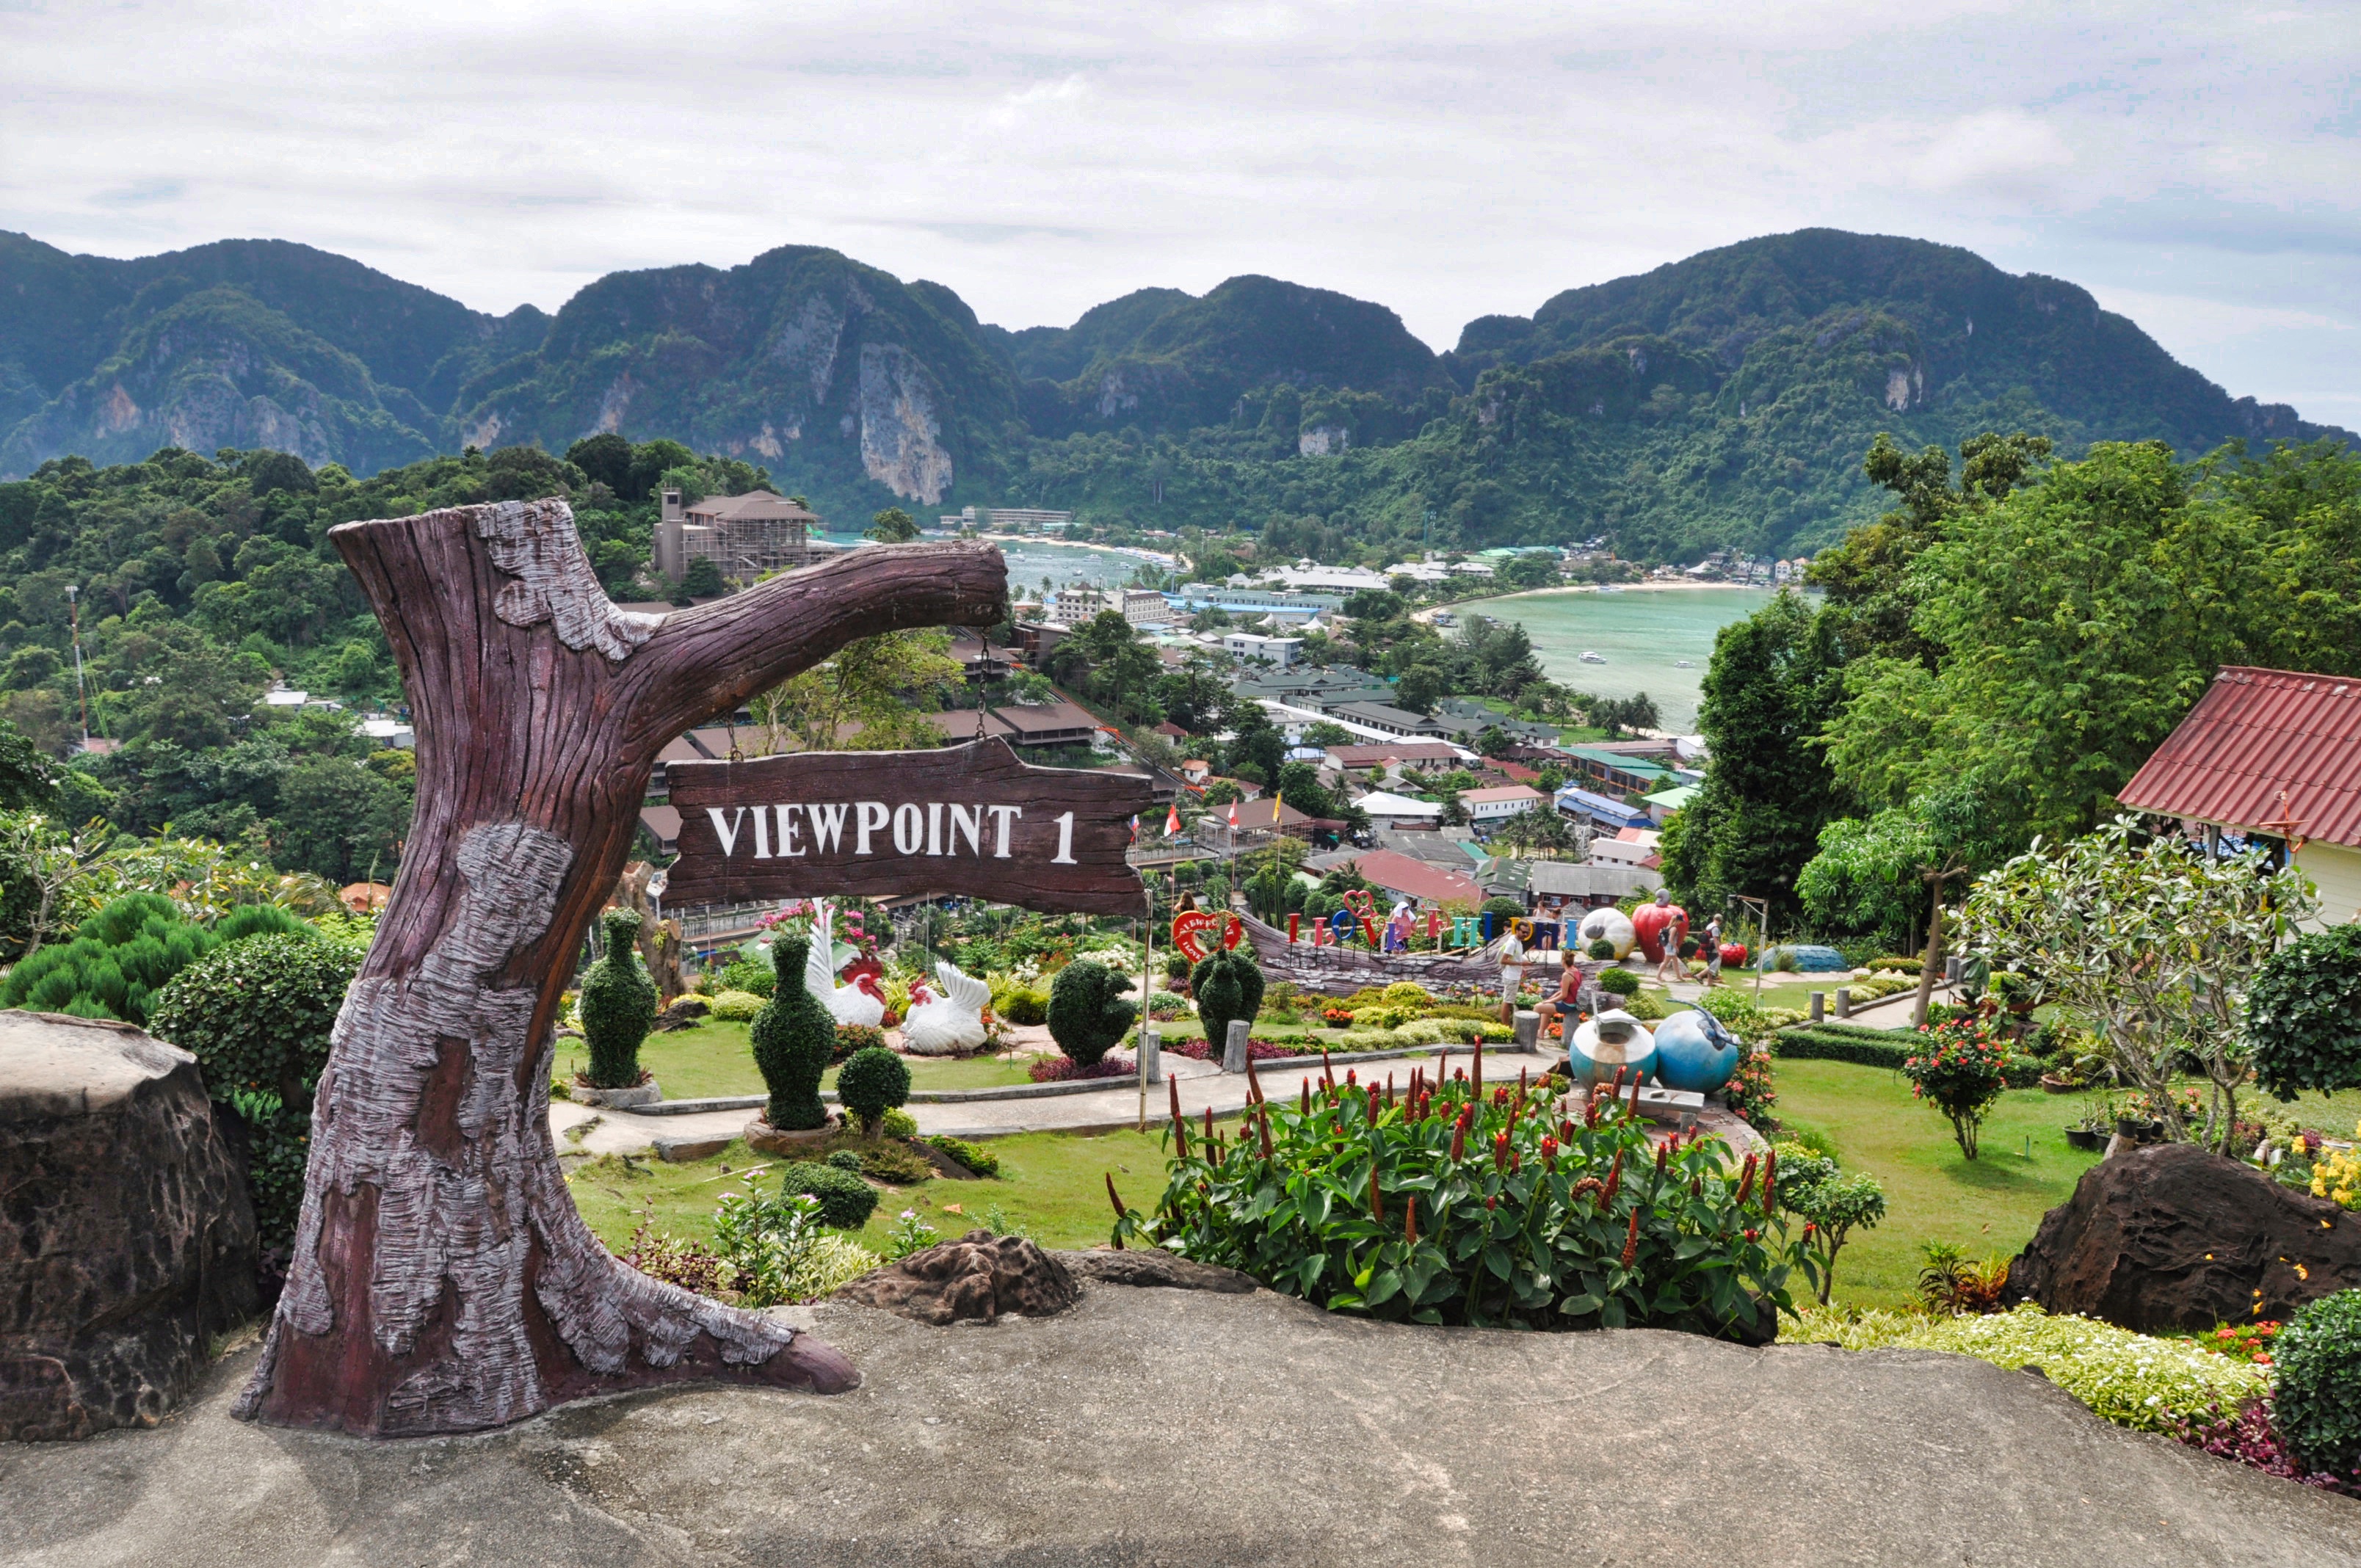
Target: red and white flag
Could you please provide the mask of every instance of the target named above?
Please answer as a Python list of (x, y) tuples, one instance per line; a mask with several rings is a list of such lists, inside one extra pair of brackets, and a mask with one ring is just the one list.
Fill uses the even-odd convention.
[(1227, 826), (1234, 831), (1238, 828), (1237, 801), (1234, 798), (1228, 803), (1227, 820)]
[(1170, 809), (1164, 833), (1169, 838), (1177, 836), (1181, 831), (1181, 822), (1178, 813), (1177, 800)]

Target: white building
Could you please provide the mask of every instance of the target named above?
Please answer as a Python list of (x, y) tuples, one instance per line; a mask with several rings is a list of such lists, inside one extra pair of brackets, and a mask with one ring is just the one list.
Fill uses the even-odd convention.
[(1549, 797), (1539, 791), (1521, 784), (1504, 786), (1469, 790), (1461, 793), (1460, 799), (1474, 824), (1496, 824), (1516, 816), (1534, 806), (1547, 804)]
[(992, 532), (1055, 534), (1066, 532), (1073, 522), (1072, 511), (1011, 508), (980, 508), (969, 505), (957, 514), (939, 514), (940, 527), (953, 531), (970, 529)]
[(1225, 652), (1241, 660), (1265, 660), (1282, 669), (1291, 667), (1302, 644), (1301, 638), (1271, 636), (1246, 632), (1228, 632), (1222, 637), (1222, 646)]
[(1128, 623), (1137, 626), (1170, 625), (1176, 618), (1170, 603), (1161, 593), (1144, 589), (1115, 589), (1108, 591), (1106, 597), (1108, 607), (1119, 609)]
[(1375, 828), (1432, 827), (1439, 822), (1441, 810), (1438, 805), (1388, 792), (1373, 792), (1354, 802), (1367, 817)]
[(1662, 835), (1654, 830), (1625, 827), (1613, 837), (1601, 836), (1593, 839), (1590, 857), (1592, 863), (1637, 869), (1658, 854)]

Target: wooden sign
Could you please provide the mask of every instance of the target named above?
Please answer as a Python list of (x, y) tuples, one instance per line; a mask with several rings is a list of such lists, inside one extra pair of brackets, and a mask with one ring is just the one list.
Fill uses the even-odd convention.
[(799, 753), (738, 762), (682, 762), (667, 764), (671, 803), (681, 812), (677, 861), (670, 869), (665, 902), (676, 905), (807, 896), (965, 895), (1049, 911), (1135, 916), (1144, 910), (1144, 883), (1125, 857), (1133, 839), (1132, 818), (1153, 805), (1149, 780), (1137, 773), (1038, 767), (1020, 762), (1001, 739), (983, 739), (957, 747), (921, 751)]

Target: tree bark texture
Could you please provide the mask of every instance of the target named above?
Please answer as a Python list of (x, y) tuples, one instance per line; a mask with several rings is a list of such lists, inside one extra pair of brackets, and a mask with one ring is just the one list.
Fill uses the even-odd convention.
[(1005, 615), (1005, 565), (994, 548), (961, 544), (864, 549), (697, 609), (658, 617), (621, 612), (600, 590), (563, 501), (471, 506), (337, 527), (331, 534), (368, 595), (398, 657), (416, 729), (417, 803), (401, 869), (369, 954), (343, 1006), (317, 1095), (306, 1190), (289, 1278), (239, 1415), (375, 1436), (456, 1432), (511, 1423), (567, 1398), (664, 1382), (713, 1377), (833, 1393), (858, 1384), (842, 1354), (775, 1321), (648, 1278), (616, 1260), (581, 1222), (563, 1181), (545, 1113), (558, 1001), (588, 922), (617, 884), (657, 751), (671, 738), (868, 634), (942, 624), (989, 624)]

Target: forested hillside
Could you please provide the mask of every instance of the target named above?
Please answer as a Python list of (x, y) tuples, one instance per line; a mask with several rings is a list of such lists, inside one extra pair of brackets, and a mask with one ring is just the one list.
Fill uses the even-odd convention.
[(1065, 507), (1109, 527), (1269, 531), (1276, 549), (1338, 557), (1382, 554), (1411, 535), (1471, 546), (1609, 535), (1631, 558), (1686, 560), (1722, 545), (1784, 554), (1828, 543), (1880, 506), (1858, 457), (1881, 430), (1909, 449), (1994, 429), (2044, 432), (2070, 457), (2101, 440), (2161, 439), (2190, 457), (2228, 443), (2350, 437), (2216, 388), (2070, 282), (2004, 273), (1965, 250), (1905, 239), (1806, 231), (1757, 239), (1549, 300), (1531, 318), (1481, 317), (1437, 356), (1384, 306), (1268, 277), (1235, 277), (1202, 296), (1149, 287), (1093, 309), (1070, 327), (991, 327), (943, 284), (902, 280), (823, 248), (785, 246), (733, 269), (687, 266), (609, 275), (548, 316), (527, 306), (497, 319), (333, 255), (292, 244), (233, 241), (131, 261), (71, 256), (20, 235), (0, 239), (0, 476), (70, 454), (129, 464), (158, 449), (274, 448), (361, 476), (465, 447), (564, 450), (589, 433), (668, 439), (768, 469), (829, 517), (856, 520), (896, 500), (921, 510), (972, 503)]

